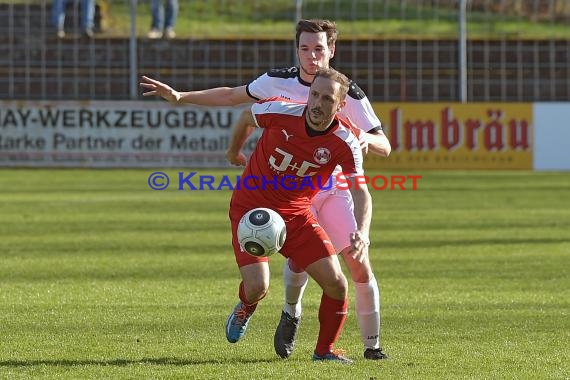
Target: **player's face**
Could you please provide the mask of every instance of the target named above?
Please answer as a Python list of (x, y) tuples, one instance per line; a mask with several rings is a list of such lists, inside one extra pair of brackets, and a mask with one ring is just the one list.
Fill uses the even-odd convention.
[(341, 108), (344, 102), (339, 99), (339, 95), (341, 85), (337, 82), (331, 79), (322, 77), (318, 77), (313, 82), (310, 89), (307, 105), (307, 112), (306, 116), (309, 126), (316, 130), (325, 130), (331, 123), (335, 115)]
[(301, 78), (308, 82), (312, 81), (316, 72), (319, 67), (328, 67), (330, 59), (334, 56), (334, 48), (332, 51), (327, 44), (326, 32), (313, 33), (307, 32), (302, 32), (299, 37), (298, 57), (301, 70)]

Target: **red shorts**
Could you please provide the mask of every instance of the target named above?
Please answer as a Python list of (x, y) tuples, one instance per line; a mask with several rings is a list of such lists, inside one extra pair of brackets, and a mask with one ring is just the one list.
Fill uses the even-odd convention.
[[(324, 229), (320, 226), (311, 212), (308, 209), (306, 214), (284, 217), (286, 222), (287, 234), (286, 240), (284, 245), (280, 252), (284, 257), (290, 258), (300, 267), (305, 268), (309, 265), (325, 257), (332, 256), (336, 254), (334, 247)], [(255, 263), (265, 262), (269, 261), (267, 257), (255, 257), (241, 250), (240, 246), (237, 240), (237, 227), (241, 218), (249, 209), (238, 207), (230, 207), (229, 214), (232, 231), (232, 243), (236, 260), (239, 267)]]

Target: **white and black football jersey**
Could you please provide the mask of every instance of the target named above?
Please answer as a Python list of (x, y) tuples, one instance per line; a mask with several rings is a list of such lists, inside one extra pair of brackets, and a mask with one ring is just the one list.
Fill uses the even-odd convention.
[[(259, 100), (275, 97), (279, 97), (298, 102), (306, 102), (309, 94), (310, 83), (303, 81), (300, 76), (298, 67), (273, 69), (255, 79), (247, 85), (247, 93), (253, 98)], [(348, 117), (354, 125), (366, 132), (371, 132), (375, 130), (382, 130), (381, 122), (375, 114), (369, 101), (365, 93), (359, 88), (355, 82), (351, 81), (349, 90), (346, 99), (346, 104), (339, 113), (341, 117)]]

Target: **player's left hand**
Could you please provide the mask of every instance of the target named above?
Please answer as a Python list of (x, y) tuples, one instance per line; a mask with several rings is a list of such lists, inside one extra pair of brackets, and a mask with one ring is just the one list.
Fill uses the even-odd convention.
[(368, 253), (368, 248), (370, 244), (368, 237), (363, 234), (359, 231), (351, 233), (350, 237), (351, 243), (349, 254), (353, 256), (355, 260), (362, 263)]

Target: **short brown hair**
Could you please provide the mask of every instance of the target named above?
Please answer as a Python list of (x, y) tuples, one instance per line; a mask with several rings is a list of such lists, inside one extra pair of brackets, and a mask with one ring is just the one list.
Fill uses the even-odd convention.
[(320, 67), (316, 72), (314, 80), (319, 77), (322, 77), (330, 79), (340, 84), (340, 90), (339, 95), (341, 101), (345, 99), (347, 93), (350, 85), (350, 81), (345, 75), (338, 71), (332, 68), (328, 68)]
[(333, 21), (321, 19), (303, 19), (298, 22), (296, 28), (296, 47), (299, 48), (299, 42), (300, 36), (302, 32), (314, 33), (325, 32), (327, 37), (327, 43), (329, 48), (331, 48), (335, 45), (337, 38), (337, 30), (336, 23)]

